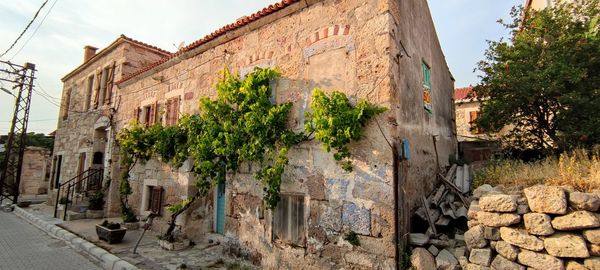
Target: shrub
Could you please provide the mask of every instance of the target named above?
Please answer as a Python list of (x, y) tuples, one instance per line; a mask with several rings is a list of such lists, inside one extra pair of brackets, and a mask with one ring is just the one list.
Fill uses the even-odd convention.
[(600, 189), (600, 148), (596, 148), (590, 152), (580, 149), (569, 152), (564, 152), (557, 157), (548, 157), (544, 159), (532, 162), (524, 162), (520, 160), (509, 159), (497, 160), (493, 160), (485, 167), (475, 172), (472, 186), (475, 188), (483, 184), (511, 186), (519, 186), (523, 187), (537, 184), (560, 185), (569, 185), (580, 191), (590, 191), (596, 189)]
[(120, 224), (119, 223), (109, 222), (108, 220), (104, 220), (101, 224), (101, 226), (111, 230), (119, 229), (120, 228)]

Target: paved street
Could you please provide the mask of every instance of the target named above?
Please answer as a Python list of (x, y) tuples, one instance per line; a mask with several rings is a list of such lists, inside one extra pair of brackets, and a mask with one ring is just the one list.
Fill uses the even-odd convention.
[(68, 247), (63, 241), (55, 239), (46, 234), (37, 228), (11, 213), (0, 212), (0, 270), (7, 270), (62, 269), (86, 270), (89, 269), (101, 269), (82, 255)]

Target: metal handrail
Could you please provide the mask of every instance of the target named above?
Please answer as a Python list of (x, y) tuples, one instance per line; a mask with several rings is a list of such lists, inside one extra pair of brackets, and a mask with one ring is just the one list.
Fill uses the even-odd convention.
[[(58, 206), (60, 198), (61, 190), (66, 187), (66, 197), (67, 199), (64, 206), (63, 220), (66, 220), (66, 215), (69, 204), (74, 199), (76, 191), (81, 192), (80, 188), (83, 186), (85, 187), (84, 192), (97, 188), (101, 187), (102, 181), (103, 169), (96, 169), (88, 168), (88, 169), (72, 178), (69, 180), (59, 184), (57, 192), (54, 212), (54, 216), (56, 219), (58, 212)], [(99, 183), (91, 183), (87, 180), (93, 179), (99, 180)], [(97, 186), (90, 186), (94, 184)]]

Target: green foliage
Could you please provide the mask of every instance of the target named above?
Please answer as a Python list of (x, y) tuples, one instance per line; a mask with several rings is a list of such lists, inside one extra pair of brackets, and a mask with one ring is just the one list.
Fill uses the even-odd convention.
[(181, 204), (176, 204), (168, 207), (167, 210), (173, 213), (179, 212), (182, 209), (188, 205), (192, 202), (192, 199), (186, 199), (188, 200), (184, 200)]
[[(222, 78), (216, 85), (218, 96), (212, 100), (206, 97), (201, 98), (199, 104), (200, 114), (183, 116), (174, 127), (165, 127), (155, 125), (149, 128), (145, 128), (136, 123), (119, 133), (123, 165), (130, 169), (136, 161), (146, 162), (155, 154), (175, 167), (181, 166), (184, 161), (189, 158), (192, 172), (196, 175), (196, 186), (201, 194), (206, 194), (216, 183), (223, 182), (227, 173), (235, 173), (243, 162), (261, 164), (254, 177), (264, 185), (264, 201), (268, 208), (274, 208), (278, 202), (283, 173), (288, 162), (287, 154), (289, 149), (307, 139), (304, 133), (297, 133), (287, 127), (288, 117), (293, 103), (273, 104), (270, 100), (272, 91), (270, 87), (271, 82), (280, 75), (276, 70), (257, 68), (242, 79), (225, 69)], [(344, 168), (349, 171), (351, 167), (349, 160), (350, 155), (347, 144), (362, 137), (362, 129), (368, 119), (386, 110), (361, 100), (356, 107), (352, 107), (343, 93), (335, 92), (331, 99), (316, 88), (313, 100), (313, 113), (309, 114), (309, 123), (306, 127), (311, 132), (316, 132), (316, 138), (325, 143), (328, 151), (332, 148), (336, 149), (335, 158), (340, 161), (345, 159)], [(123, 172), (121, 184), (121, 195), (126, 196), (132, 193), (128, 181), (129, 170)], [(185, 210), (187, 205), (183, 204), (170, 206), (169, 210), (176, 215)]]
[(363, 135), (363, 128), (369, 119), (387, 110), (386, 109), (369, 103), (361, 99), (355, 107), (352, 106), (345, 94), (335, 91), (329, 96), (319, 89), (313, 90), (311, 106), (312, 112), (306, 112), (307, 121), (305, 127), (307, 132), (314, 132), (316, 139), (323, 143), (324, 149), (330, 152), (332, 148), (336, 150), (334, 154), (334, 160), (342, 162), (342, 168), (347, 171), (352, 171), (352, 167), (350, 159), (351, 154), (347, 145), (352, 141), (357, 141), (361, 139)]
[(344, 239), (354, 246), (360, 246), (360, 241), (357, 234), (353, 231), (349, 231), (349, 232), (345, 234)]
[(64, 205), (71, 202), (71, 200), (70, 200), (65, 196), (61, 197), (59, 200), (59, 204), (63, 204)]
[(600, 5), (598, 0), (587, 1), (566, 1), (539, 11), (531, 9), (524, 17), (521, 10), (512, 9), (513, 22), (503, 25), (512, 30), (510, 40), (490, 41), (485, 60), (479, 63), (478, 68), (483, 74), (481, 84), (475, 87), (475, 93), (482, 102), (481, 111), (476, 124), (485, 130), (491, 132), (497, 132), (506, 126), (514, 127), (504, 138), (508, 145), (521, 149), (533, 148), (540, 150), (552, 151), (558, 149), (568, 149), (578, 146), (589, 148), (600, 141), (600, 53), (599, 17)]
[(102, 210), (102, 209), (104, 205), (104, 193), (100, 191), (92, 193), (88, 198), (89, 204), (88, 208), (91, 210)]
[(105, 220), (99, 225), (106, 228), (110, 230), (120, 229), (120, 224), (118, 223), (110, 222), (107, 220)]

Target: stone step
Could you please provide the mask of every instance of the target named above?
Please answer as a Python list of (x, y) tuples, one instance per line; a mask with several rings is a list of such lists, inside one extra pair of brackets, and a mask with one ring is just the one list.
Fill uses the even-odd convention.
[(73, 211), (67, 211), (67, 215), (66, 220), (69, 221), (77, 220), (81, 219), (85, 219), (86, 217), (86, 216), (85, 212), (81, 213)]

